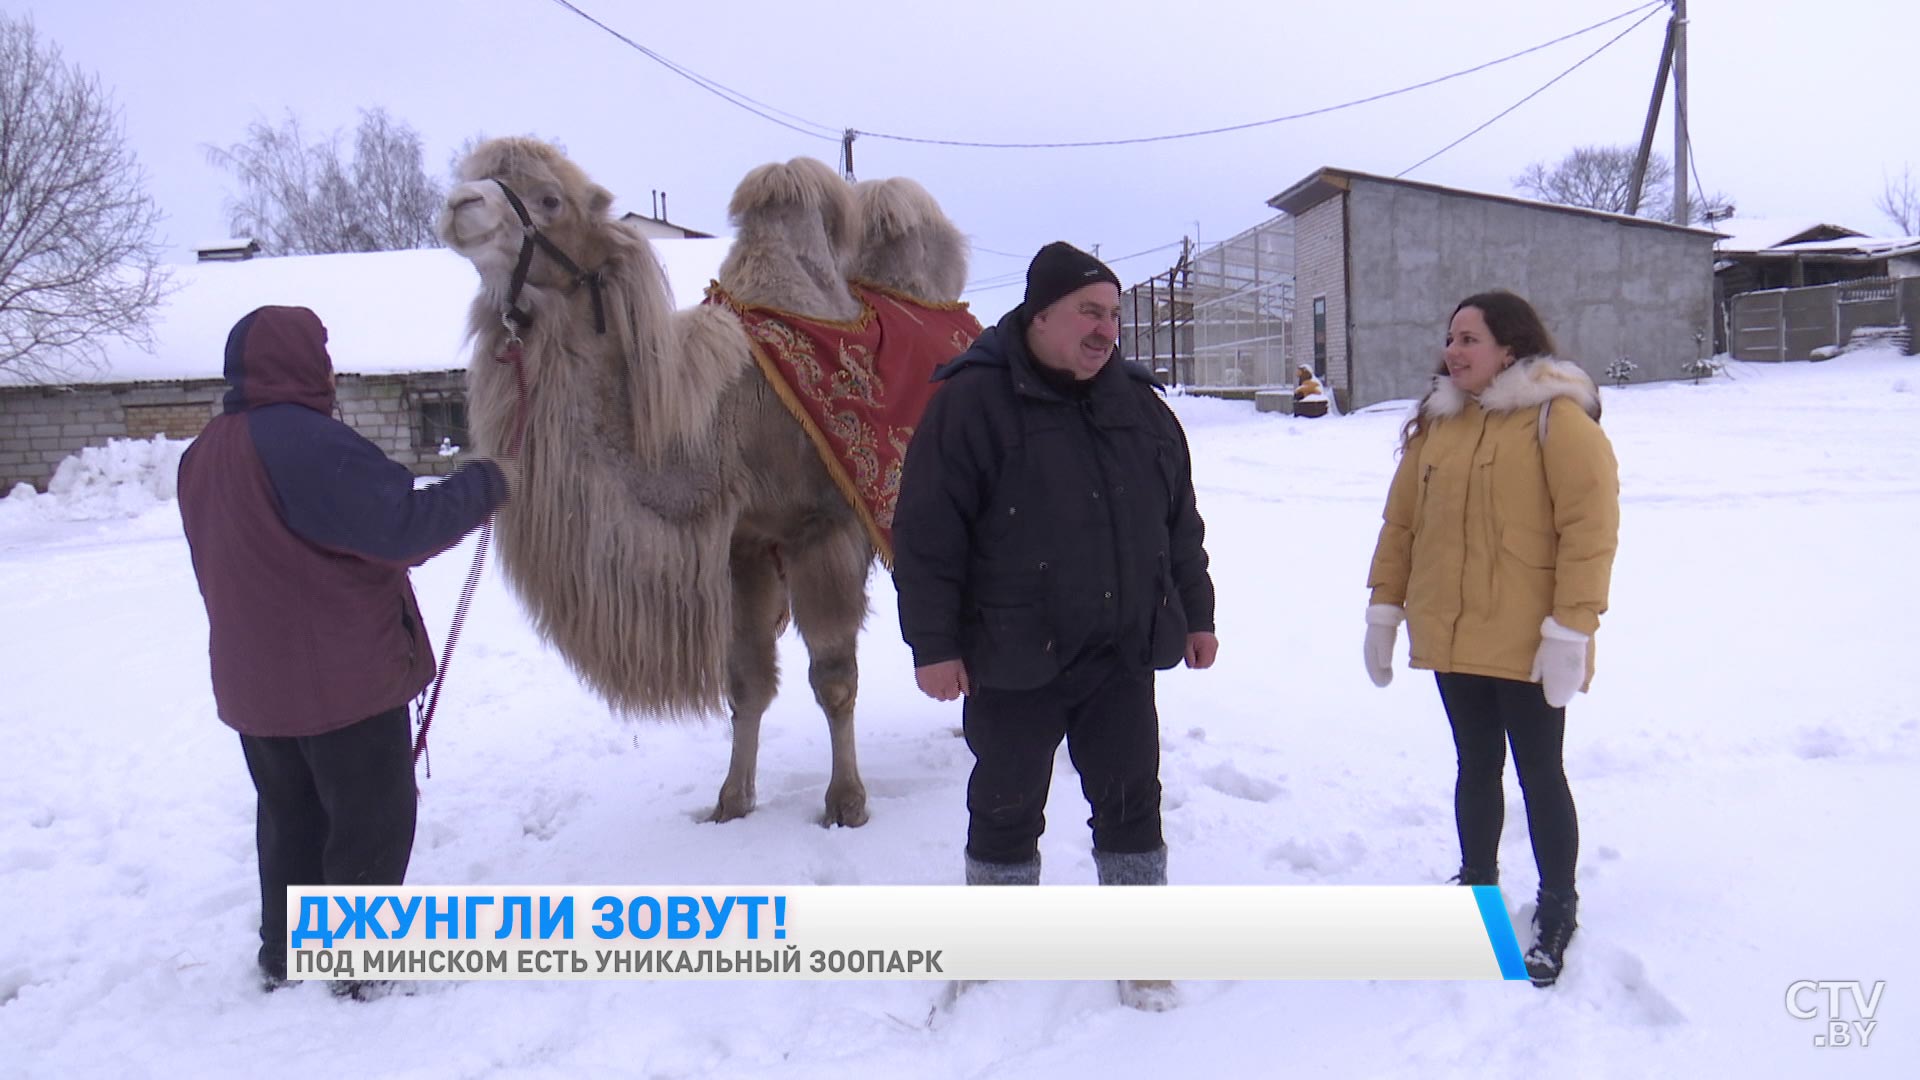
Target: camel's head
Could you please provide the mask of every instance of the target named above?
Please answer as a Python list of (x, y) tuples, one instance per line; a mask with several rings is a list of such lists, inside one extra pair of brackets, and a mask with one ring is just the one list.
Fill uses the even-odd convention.
[[(485, 280), (502, 283), (511, 273), (523, 240), (522, 223), (501, 187), (503, 183), (519, 198), (534, 226), (584, 267), (598, 260), (592, 254), (600, 245), (594, 233), (607, 223), (612, 196), (549, 143), (525, 136), (491, 139), (476, 147), (459, 166), (460, 182), (450, 192), (438, 218), (437, 231), (446, 245), (473, 261)], [(535, 258), (530, 280), (537, 284), (560, 273), (546, 258)]]

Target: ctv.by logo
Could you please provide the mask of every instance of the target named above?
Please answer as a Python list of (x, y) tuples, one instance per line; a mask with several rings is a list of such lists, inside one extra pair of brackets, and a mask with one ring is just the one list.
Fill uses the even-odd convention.
[[(1856, 1044), (1866, 1048), (1878, 1021), (1874, 1019), (1885, 985), (1884, 981), (1873, 981), (1870, 993), (1866, 992), (1866, 984), (1860, 981), (1818, 981), (1800, 980), (1787, 987), (1785, 998), (1786, 1010), (1796, 1019), (1807, 1020), (1818, 1019), (1821, 1014), (1818, 993), (1824, 992), (1826, 999), (1826, 1032), (1813, 1037), (1815, 1047), (1844, 1047)], [(1852, 1001), (1855, 1020), (1847, 1020), (1843, 1014), (1843, 1001)], [(1801, 1002), (1810, 997), (1814, 1004), (1805, 1007)]]

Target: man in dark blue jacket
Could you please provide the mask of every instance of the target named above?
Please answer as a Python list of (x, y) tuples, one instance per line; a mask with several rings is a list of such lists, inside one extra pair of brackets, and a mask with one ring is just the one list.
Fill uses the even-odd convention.
[(489, 459), (466, 464), (441, 483), (416, 491), (412, 474), (331, 414), (336, 396), (324, 325), (305, 307), (263, 307), (237, 322), (226, 345), (224, 410), (197, 437), (179, 463), (178, 503), (208, 617), (213, 690), (220, 718), (237, 731), (258, 796), (256, 829), (262, 909), (258, 963), (269, 990), (284, 982), (288, 933), (285, 889), (291, 885), (397, 885), (403, 883), (414, 834), (416, 796), (407, 705), (432, 679), (435, 659), (406, 573), (478, 527), (509, 497), (509, 473)]
[(1166, 852), (1161, 827), (1155, 669), (1210, 666), (1216, 654), (1214, 599), (1184, 433), (1147, 373), (1118, 359), (1119, 282), (1108, 266), (1063, 242), (1041, 248), (1029, 268), (1025, 300), (934, 377), (942, 381), (911, 441), (893, 527), (900, 620), (922, 691), (943, 702), (964, 695), (963, 728), (976, 763), (968, 783), (967, 883), (1034, 884), (1041, 877), (1038, 844), (1055, 751), (1064, 737), (1092, 811), (1093, 853), (1101, 884), (1165, 884)]

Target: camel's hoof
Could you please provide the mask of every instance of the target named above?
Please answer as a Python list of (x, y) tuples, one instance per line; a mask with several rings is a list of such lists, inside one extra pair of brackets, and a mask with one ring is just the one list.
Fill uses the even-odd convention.
[(826, 802), (826, 810), (822, 822), (823, 827), (839, 826), (853, 828), (862, 826), (870, 820), (865, 791), (861, 790), (849, 796), (837, 796), (830, 793)]
[(732, 798), (723, 793), (712, 812), (706, 820), (712, 823), (723, 823), (748, 816), (754, 810), (754, 801), (750, 798)]
[(1179, 993), (1172, 982), (1165, 980), (1121, 980), (1118, 985), (1120, 1003), (1127, 1007), (1144, 1012), (1165, 1012), (1178, 1007), (1180, 1003)]

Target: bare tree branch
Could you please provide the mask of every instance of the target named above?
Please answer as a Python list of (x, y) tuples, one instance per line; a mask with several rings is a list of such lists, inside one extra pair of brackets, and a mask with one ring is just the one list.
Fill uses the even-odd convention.
[(161, 246), (154, 236), (160, 215), (144, 189), (144, 174), (126, 146), (118, 112), (96, 79), (64, 64), (56, 45), (41, 45), (31, 21), (0, 13), (0, 368), (31, 381), (59, 381), (102, 362), (105, 338), (121, 337), (151, 349), (151, 318), (167, 293), (167, 276), (159, 263)]
[[(1631, 179), (1638, 148), (1631, 146), (1586, 146), (1575, 148), (1554, 165), (1536, 161), (1512, 181), (1519, 191), (1542, 201), (1625, 214), (1631, 203)], [(1672, 201), (1672, 167), (1667, 158), (1656, 152), (1649, 156), (1638, 212), (1643, 217), (1664, 219)], [(1710, 220), (1709, 214), (1724, 218), (1733, 206), (1731, 197), (1718, 191), (1710, 195), (1694, 193), (1689, 206), (1689, 222), (1697, 224)]]
[(435, 245), (433, 223), (445, 190), (425, 172), (422, 139), (410, 126), (393, 120), (382, 108), (362, 109), (351, 164), (342, 161), (338, 132), (310, 142), (291, 111), (278, 128), (258, 120), (249, 126), (242, 141), (226, 148), (206, 147), (207, 159), (234, 174), (242, 191), (225, 204), (233, 233), (256, 240), (267, 255), (395, 250)]
[[(1576, 148), (1554, 165), (1536, 162), (1513, 180), (1516, 188), (1543, 201), (1625, 214), (1631, 199), (1630, 183), (1637, 150), (1632, 147), (1585, 146)], [(1649, 158), (1640, 205), (1643, 209), (1656, 208), (1671, 202), (1671, 167), (1666, 158), (1656, 153)]]
[(1917, 183), (1909, 167), (1904, 169), (1898, 178), (1890, 177), (1886, 178), (1882, 194), (1874, 204), (1897, 228), (1903, 236), (1920, 236), (1920, 183)]

